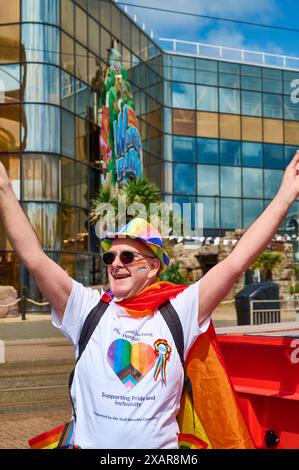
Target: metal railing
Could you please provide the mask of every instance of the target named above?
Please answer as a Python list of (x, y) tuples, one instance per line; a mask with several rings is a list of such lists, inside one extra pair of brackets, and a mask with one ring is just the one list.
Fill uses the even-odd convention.
[(158, 38), (159, 43), (165, 52), (176, 54), (186, 55), (232, 62), (232, 61), (247, 64), (257, 65), (270, 67), (281, 68), (289, 70), (299, 70), (299, 57), (295, 57), (284, 55), (274, 54), (266, 52), (255, 51), (202, 43), (169, 38)]
[[(295, 321), (299, 321), (299, 298), (295, 296), (283, 300), (279, 299), (250, 300), (250, 325), (259, 325), (269, 323), (274, 323)], [(269, 303), (276, 305), (271, 308), (271, 306), (268, 308), (263, 305), (263, 308), (259, 308), (262, 304), (266, 304)]]

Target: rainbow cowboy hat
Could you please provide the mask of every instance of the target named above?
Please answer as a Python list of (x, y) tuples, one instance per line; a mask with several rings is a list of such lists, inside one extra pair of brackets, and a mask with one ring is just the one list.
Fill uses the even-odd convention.
[(104, 250), (105, 251), (109, 250), (114, 238), (130, 237), (141, 241), (147, 245), (151, 249), (155, 255), (160, 260), (161, 266), (159, 273), (160, 274), (166, 270), (166, 268), (169, 264), (169, 258), (163, 246), (162, 236), (154, 226), (150, 224), (144, 219), (136, 217), (129, 222), (120, 229), (115, 231), (111, 231), (107, 230), (104, 237), (101, 242), (101, 244)]

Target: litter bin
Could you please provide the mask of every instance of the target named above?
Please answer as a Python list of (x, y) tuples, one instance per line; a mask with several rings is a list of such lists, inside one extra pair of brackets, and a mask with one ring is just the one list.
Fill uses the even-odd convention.
[[(248, 285), (236, 294), (235, 299), (235, 304), (236, 308), (238, 325), (260, 324), (269, 323), (275, 323), (280, 322), (280, 312), (279, 289), (278, 284), (271, 282), (267, 282), (263, 283), (256, 283)], [(250, 304), (252, 300), (264, 301), (266, 302), (252, 302), (252, 316), (250, 309)]]

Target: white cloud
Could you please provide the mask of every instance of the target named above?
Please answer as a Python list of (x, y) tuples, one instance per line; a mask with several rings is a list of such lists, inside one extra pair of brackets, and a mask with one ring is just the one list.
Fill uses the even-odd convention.
[[(280, 16), (280, 14), (275, 0), (180, 0), (176, 0), (175, 4), (172, 0), (165, 0), (162, 4), (160, 0), (126, 0), (128, 7), (128, 12), (132, 17), (135, 13), (139, 24), (144, 23), (148, 32), (152, 29), (157, 36), (176, 37), (181, 37), (187, 33), (189, 37), (201, 28), (213, 20), (207, 20), (191, 16), (175, 14), (147, 9), (138, 8), (128, 5), (132, 4), (150, 6), (150, 7), (181, 11), (211, 16), (216, 16), (234, 19), (263, 22), (269, 24)], [(221, 23), (229, 26), (234, 27), (231, 23)]]

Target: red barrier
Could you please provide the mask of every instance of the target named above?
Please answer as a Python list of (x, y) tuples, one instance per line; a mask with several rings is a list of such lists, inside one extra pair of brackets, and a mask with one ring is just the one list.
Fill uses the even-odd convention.
[(277, 330), (277, 323), (272, 331), (270, 326), (265, 327), (265, 332), (260, 325), (259, 331), (251, 331), (247, 333), (231, 334), (218, 334), (217, 336), (226, 364), (228, 371), (238, 396), (241, 410), (253, 436), (257, 448), (299, 448), (299, 329), (293, 328), (280, 324), (281, 331)]

